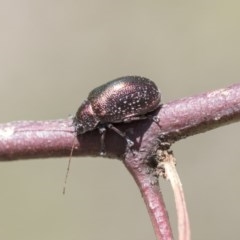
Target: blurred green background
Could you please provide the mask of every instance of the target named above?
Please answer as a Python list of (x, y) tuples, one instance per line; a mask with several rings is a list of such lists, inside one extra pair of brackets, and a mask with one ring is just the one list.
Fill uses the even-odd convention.
[[(141, 1), (118, 1), (28, 0), (0, 0), (0, 123), (18, 120), (41, 120), (65, 118), (74, 113), (89, 91), (100, 84), (118, 77), (131, 74), (141, 75), (154, 80), (161, 90), (164, 102), (210, 90), (221, 88), (240, 81), (240, 26), (239, 1), (205, 1)], [(6, 162), (0, 163), (0, 238), (11, 240), (19, 239), (30, 240), (61, 240), (66, 239), (70, 240), (85, 239), (89, 240), (128, 239), (136, 240), (155, 239), (151, 224), (139, 192), (134, 182), (120, 161), (106, 159), (100, 158), (75, 158), (72, 163), (66, 195), (61, 195), (68, 158)], [(224, 239), (237, 239), (239, 235), (240, 209), (239, 171), (240, 167), (239, 124), (233, 124), (177, 142), (173, 147), (178, 163), (178, 169), (184, 186), (192, 228), (192, 239), (201, 240)], [(176, 236), (176, 220), (171, 188), (168, 182), (161, 181), (164, 194)]]

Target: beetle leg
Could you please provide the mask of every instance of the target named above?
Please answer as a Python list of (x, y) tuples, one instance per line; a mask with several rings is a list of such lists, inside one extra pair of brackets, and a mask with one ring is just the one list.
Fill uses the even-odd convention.
[(125, 139), (127, 143), (127, 147), (130, 148), (135, 144), (126, 136), (126, 133), (121, 131), (111, 124), (107, 124), (107, 126), (108, 128), (113, 130), (114, 131), (119, 135)]
[(157, 123), (161, 120), (159, 118), (158, 116), (146, 115), (142, 115), (138, 116), (132, 116), (124, 119), (123, 121), (124, 123), (128, 123), (134, 121), (148, 119), (153, 121)]
[(141, 116), (134, 116), (128, 117), (124, 119), (123, 120), (124, 123), (132, 122), (133, 121), (142, 120), (148, 118), (148, 117), (144, 115), (139, 115)]
[(101, 136), (101, 140), (100, 141), (101, 145), (100, 154), (102, 156), (106, 155), (105, 146), (105, 140), (106, 128), (104, 127), (99, 127), (99, 132)]

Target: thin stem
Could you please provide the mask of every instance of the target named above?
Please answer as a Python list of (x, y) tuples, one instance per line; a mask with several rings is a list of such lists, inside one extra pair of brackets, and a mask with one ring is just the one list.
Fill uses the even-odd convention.
[(124, 162), (125, 165), (133, 177), (139, 188), (147, 208), (156, 236), (158, 240), (172, 240), (173, 238), (168, 216), (160, 189), (158, 179), (154, 172), (152, 168), (144, 164), (139, 158), (139, 156), (130, 153)]
[(160, 176), (161, 175), (166, 179), (170, 181), (173, 190), (175, 201), (178, 219), (178, 230), (179, 240), (190, 240), (191, 238), (190, 223), (184, 195), (182, 184), (176, 169), (176, 160), (173, 156), (172, 152), (170, 151), (166, 151), (158, 150), (157, 152), (158, 164), (158, 168), (160, 172)]

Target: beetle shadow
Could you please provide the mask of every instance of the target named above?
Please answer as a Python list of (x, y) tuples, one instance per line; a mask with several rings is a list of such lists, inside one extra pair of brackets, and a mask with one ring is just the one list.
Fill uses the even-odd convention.
[[(104, 139), (104, 144), (106, 155), (113, 153), (122, 153), (126, 152), (127, 148), (129, 147), (129, 150), (134, 150), (138, 151), (142, 143), (144, 135), (149, 128), (150, 128), (152, 124), (156, 124), (160, 129), (161, 127), (160, 123), (161, 121), (159, 118), (158, 120), (159, 112), (163, 106), (161, 104), (157, 109), (151, 112), (146, 114), (146, 119), (137, 120), (126, 123), (120, 122), (122, 123), (111, 123), (114, 127), (126, 135), (126, 137), (122, 136), (112, 129), (106, 126), (106, 133)], [(82, 149), (87, 149), (86, 154), (93, 152), (99, 151), (99, 156), (102, 148), (101, 143), (101, 135), (98, 128), (93, 131), (90, 131), (85, 134), (75, 135), (76, 138), (80, 143), (81, 141)], [(130, 147), (128, 145), (128, 141), (133, 142), (133, 146)], [(97, 140), (97, 145), (96, 143)]]
[[(127, 138), (131, 140), (133, 142), (133, 146), (130, 149), (138, 151), (142, 143), (145, 132), (150, 128), (152, 124), (156, 124), (161, 129), (160, 120), (158, 116), (160, 111), (162, 107), (162, 105), (160, 105), (157, 109), (151, 112), (146, 114), (146, 119), (144, 119), (127, 123), (115, 123), (114, 126), (115, 127), (126, 134)], [(115, 133), (117, 136), (122, 138), (127, 143), (126, 139), (123, 138), (125, 137), (122, 137)], [(112, 130), (107, 130), (110, 131)]]

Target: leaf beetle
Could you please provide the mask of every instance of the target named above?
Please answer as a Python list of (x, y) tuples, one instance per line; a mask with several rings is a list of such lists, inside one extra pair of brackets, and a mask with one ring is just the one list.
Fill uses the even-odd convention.
[[(122, 122), (129, 122), (137, 120), (145, 119), (147, 118), (146, 114), (152, 112), (160, 106), (161, 98), (161, 94), (154, 82), (146, 78), (138, 76), (124, 76), (126, 77), (121, 77), (106, 83), (92, 90), (89, 94), (87, 99), (79, 107), (73, 120), (73, 124), (77, 135), (83, 134), (88, 131), (91, 131), (98, 128), (101, 135), (101, 147), (100, 154), (105, 155), (105, 138), (106, 128), (112, 129), (114, 131), (126, 140), (128, 149), (133, 146), (133, 142), (127, 137), (125, 133), (121, 131), (112, 124)], [(70, 167), (72, 152), (73, 154), (74, 143), (72, 147), (65, 178), (63, 190), (63, 194), (65, 194), (67, 179)], [(158, 118), (152, 117), (153, 121), (158, 121)]]
[(127, 137), (125, 133), (113, 126), (113, 123), (124, 122), (130, 122), (136, 120), (146, 119), (146, 114), (153, 111), (160, 106), (161, 98), (161, 94), (154, 82), (146, 78), (138, 76), (124, 76), (126, 77), (121, 77), (108, 82), (92, 90), (89, 94), (87, 99), (80, 105), (73, 120), (73, 125), (75, 126), (76, 134), (78, 135), (98, 128), (101, 135), (101, 149), (100, 154), (105, 155), (105, 147), (104, 142), (106, 127), (111, 129), (126, 139), (128, 148), (132, 146), (133, 142)]

